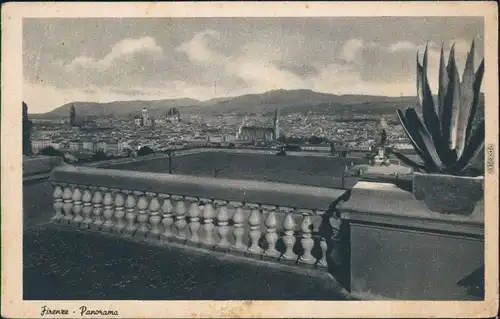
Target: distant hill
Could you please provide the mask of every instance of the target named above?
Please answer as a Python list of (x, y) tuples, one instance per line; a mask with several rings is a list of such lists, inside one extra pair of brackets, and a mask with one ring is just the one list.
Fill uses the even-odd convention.
[(100, 116), (127, 117), (139, 114), (144, 107), (148, 108), (148, 113), (153, 117), (164, 116), (170, 107), (176, 107), (183, 114), (193, 114), (212, 115), (232, 113), (240, 114), (263, 113), (269, 113), (279, 108), (281, 114), (300, 113), (347, 116), (358, 114), (376, 115), (389, 114), (394, 114), (395, 108), (411, 105), (415, 105), (416, 97), (394, 97), (359, 95), (338, 95), (315, 92), (310, 90), (275, 90), (257, 94), (249, 94), (235, 97), (217, 98), (205, 101), (200, 101), (190, 98), (147, 101), (118, 101), (107, 103), (83, 102), (74, 102), (66, 104), (48, 113), (29, 115), (33, 118), (63, 118), (68, 117), (71, 105), (75, 106), (77, 116)]

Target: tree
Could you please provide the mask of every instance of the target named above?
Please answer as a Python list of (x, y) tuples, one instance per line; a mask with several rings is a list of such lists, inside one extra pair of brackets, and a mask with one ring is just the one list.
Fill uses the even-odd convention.
[(139, 149), (137, 153), (138, 156), (143, 156), (152, 154), (156, 153), (148, 146), (144, 146)]
[(53, 147), (51, 146), (47, 146), (49, 147), (42, 148), (38, 153), (38, 154), (48, 156), (54, 156), (63, 157), (64, 154), (61, 151), (57, 150)]
[(133, 150), (129, 148), (125, 148), (124, 151), (124, 152), (127, 157), (131, 157), (134, 156), (134, 152)]
[(110, 157), (102, 150), (98, 150), (92, 155), (91, 160), (92, 161), (99, 161), (108, 160)]
[(26, 103), (22, 101), (23, 113), (22, 111), (23, 118), (22, 116), (23, 136), (22, 142), (23, 144), (23, 155), (32, 155), (33, 153), (32, 149), (31, 134), (32, 129), (33, 125), (32, 121), (28, 119), (28, 108)]
[(282, 135), (280, 135), (277, 139), (278, 142), (281, 143), (286, 143), (286, 137), (283, 133)]
[(322, 138), (314, 135), (310, 137), (308, 141), (310, 143), (308, 144), (314, 145), (318, 145), (320, 144), (325, 140)]

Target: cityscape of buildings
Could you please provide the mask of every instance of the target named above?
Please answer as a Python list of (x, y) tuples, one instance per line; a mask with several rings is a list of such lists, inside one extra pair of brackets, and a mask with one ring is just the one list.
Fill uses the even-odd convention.
[[(146, 108), (130, 119), (116, 118), (100, 118), (93, 120), (78, 115), (73, 105), (66, 120), (33, 120), (32, 146), (35, 155), (48, 146), (61, 151), (76, 152), (83, 156), (100, 151), (116, 156), (148, 146), (157, 153), (172, 148), (195, 146), (227, 146), (250, 145), (274, 147), (280, 144), (323, 144), (322, 148), (327, 149), (331, 143), (338, 143), (355, 150), (368, 150), (376, 143), (378, 131), (383, 126), (387, 133), (387, 146), (403, 149), (412, 149), (400, 125), (388, 125), (384, 117), (378, 120), (373, 118), (339, 119), (333, 116), (296, 113), (281, 115), (277, 108), (272, 117), (260, 114), (240, 116), (230, 114), (225, 116), (205, 116), (186, 114), (181, 116), (180, 111), (173, 107), (167, 111), (164, 117), (151, 117)], [(309, 143), (312, 136), (321, 142)], [(309, 149), (314, 149), (314, 145), (310, 145)]]

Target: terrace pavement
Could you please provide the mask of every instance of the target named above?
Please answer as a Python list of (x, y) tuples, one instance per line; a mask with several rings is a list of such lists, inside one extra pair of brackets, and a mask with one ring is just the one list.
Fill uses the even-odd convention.
[(23, 189), (23, 294), (25, 300), (76, 300), (80, 299), (177, 300), (185, 299), (226, 300), (230, 299), (251, 300), (340, 300), (352, 299), (347, 293), (327, 271), (308, 270), (285, 265), (239, 258), (211, 252), (207, 253), (197, 249), (179, 248), (174, 245), (164, 246), (152, 245), (144, 241), (130, 241), (107, 235), (91, 232), (68, 230), (48, 222), (52, 216), (52, 187), (49, 181), (25, 183)]

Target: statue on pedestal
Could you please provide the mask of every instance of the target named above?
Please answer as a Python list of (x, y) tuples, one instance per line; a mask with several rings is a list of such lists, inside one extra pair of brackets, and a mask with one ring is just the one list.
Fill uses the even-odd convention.
[(385, 147), (387, 136), (386, 130), (383, 127), (380, 131), (380, 139), (378, 145), (378, 152), (374, 158), (373, 159), (373, 164), (376, 165), (387, 165), (389, 162), (387, 157), (385, 153)]
[(382, 149), (385, 145), (387, 137), (387, 133), (386, 133), (385, 129), (381, 129), (380, 134), (380, 146)]

